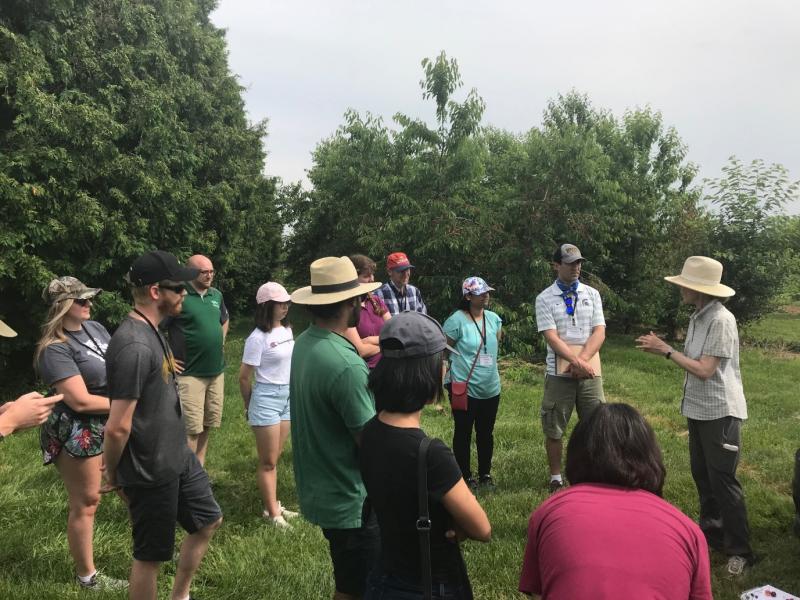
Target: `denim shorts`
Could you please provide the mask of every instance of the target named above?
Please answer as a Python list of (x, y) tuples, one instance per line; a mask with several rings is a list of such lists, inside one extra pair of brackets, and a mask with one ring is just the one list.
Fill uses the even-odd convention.
[(252, 390), (248, 413), (248, 421), (251, 426), (267, 426), (276, 425), (283, 421), (290, 421), (289, 384), (277, 384), (256, 382)]

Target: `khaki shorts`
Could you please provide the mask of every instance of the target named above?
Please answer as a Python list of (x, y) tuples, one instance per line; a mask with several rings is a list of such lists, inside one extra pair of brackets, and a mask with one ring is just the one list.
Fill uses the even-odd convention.
[(577, 408), (579, 419), (588, 417), (598, 405), (605, 402), (602, 381), (602, 377), (596, 377), (592, 379), (576, 379), (569, 377), (562, 377), (548, 374), (545, 379), (544, 392), (541, 411), (541, 418), (543, 431), (546, 437), (555, 440), (561, 439), (571, 417), (573, 408)]
[(197, 435), (207, 428), (218, 428), (221, 424), (224, 395), (224, 372), (214, 377), (178, 376), (179, 394), (187, 432), (190, 435)]

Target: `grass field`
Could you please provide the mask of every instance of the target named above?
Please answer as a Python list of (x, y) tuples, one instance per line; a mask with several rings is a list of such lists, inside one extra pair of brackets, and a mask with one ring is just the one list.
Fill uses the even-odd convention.
[[(301, 521), (289, 533), (273, 529), (260, 518), (261, 508), (254, 477), (255, 449), (251, 433), (245, 421), (236, 376), (243, 345), (242, 327), (227, 344), (226, 402), (223, 428), (212, 437), (207, 466), (226, 517), (196, 578), (194, 592), (200, 599), (279, 599), (331, 598), (332, 578), (326, 543), (318, 528)], [(740, 475), (746, 491), (754, 549), (763, 559), (743, 578), (734, 582), (720, 577), (724, 559), (712, 553), (713, 585), (716, 599), (735, 599), (746, 588), (768, 583), (800, 595), (800, 541), (791, 534), (793, 511), (790, 490), (794, 449), (800, 444), (800, 407), (797, 402), (800, 356), (749, 348), (742, 353), (742, 367), (750, 418), (744, 429)], [(493, 523), (493, 541), (489, 544), (468, 543), (463, 547), (477, 599), (521, 598), (516, 591), (528, 516), (546, 497), (546, 470), (542, 433), (535, 417), (542, 393), (542, 368), (521, 363), (508, 363), (503, 372), (504, 387), (496, 431), (495, 474), (499, 490), (480, 499)], [(10, 437), (0, 447), (0, 599), (78, 598), (85, 595), (72, 584), (73, 573), (65, 536), (66, 495), (54, 469), (41, 467), (36, 431)], [(645, 414), (657, 432), (668, 470), (665, 497), (695, 519), (698, 511), (696, 493), (689, 471), (686, 426), (679, 413), (681, 374), (674, 364), (636, 351), (630, 338), (611, 337), (604, 348), (604, 384), (609, 401), (630, 402)], [(116, 497), (104, 498), (96, 519), (95, 556), (98, 567), (111, 576), (125, 578), (130, 565), (130, 532), (125, 508)], [(288, 446), (279, 468), (279, 496), (289, 508), (297, 505)], [(425, 410), (423, 428), (450, 443), (452, 432), (450, 416)], [(160, 579), (161, 597), (168, 597), (175, 564), (165, 564)], [(776, 325), (779, 333), (800, 326), (800, 315), (790, 315), (789, 323)], [(576, 597), (591, 597), (591, 590), (576, 590)]]

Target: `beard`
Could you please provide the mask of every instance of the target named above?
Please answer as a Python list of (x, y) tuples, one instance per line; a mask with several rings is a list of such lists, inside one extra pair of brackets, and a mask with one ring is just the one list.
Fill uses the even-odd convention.
[(360, 300), (356, 302), (356, 303), (351, 314), (350, 315), (348, 321), (348, 327), (357, 327), (360, 321), (360, 317), (361, 307)]
[(167, 316), (176, 316), (181, 313), (183, 299), (181, 296), (179, 299), (171, 301), (165, 297), (158, 300), (158, 309), (161, 314)]

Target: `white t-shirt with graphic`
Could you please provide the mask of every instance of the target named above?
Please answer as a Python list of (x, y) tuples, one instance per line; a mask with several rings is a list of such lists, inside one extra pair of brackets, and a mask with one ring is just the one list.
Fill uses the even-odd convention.
[(291, 360), (294, 343), (292, 329), (280, 326), (268, 332), (264, 332), (257, 328), (252, 331), (245, 342), (242, 363), (248, 365), (256, 367), (256, 382), (278, 384), (284, 385), (289, 384)]

